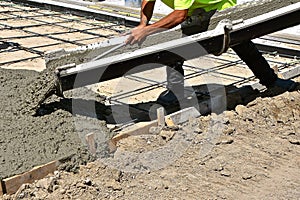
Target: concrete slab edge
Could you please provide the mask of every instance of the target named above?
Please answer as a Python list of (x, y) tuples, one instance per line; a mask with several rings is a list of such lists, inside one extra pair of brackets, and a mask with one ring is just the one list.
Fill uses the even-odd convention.
[(125, 16), (107, 12), (94, 9), (84, 6), (80, 5), (76, 5), (69, 3), (60, 2), (49, 0), (12, 0), (15, 2), (19, 2), (27, 4), (31, 4), (37, 6), (59, 11), (64, 11), (64, 12), (68, 11), (69, 13), (76, 14), (82, 16), (92, 16), (98, 19), (112, 22), (116, 22), (123, 25), (132, 26), (139, 24), (139, 19), (133, 17)]

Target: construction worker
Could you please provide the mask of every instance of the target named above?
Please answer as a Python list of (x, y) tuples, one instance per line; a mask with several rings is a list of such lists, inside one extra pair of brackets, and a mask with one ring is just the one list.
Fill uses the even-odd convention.
[[(170, 29), (180, 24), (182, 29), (183, 35), (190, 35), (206, 31), (208, 28), (210, 19), (217, 10), (222, 10), (236, 5), (236, 0), (162, 0), (162, 2), (174, 10), (171, 13), (153, 24), (148, 24), (152, 16), (155, 3), (155, 0), (143, 0), (141, 6), (141, 11), (140, 24), (136, 27), (132, 29), (126, 41), (126, 44), (142, 43), (145, 39), (148, 36), (166, 29)], [(265, 85), (268, 88), (278, 86), (284, 90), (292, 90), (296, 87), (296, 83), (291, 80), (285, 80), (278, 78), (262, 55), (251, 41), (243, 41), (242, 43), (231, 47), (236, 53), (247, 65), (252, 71), (255, 76), (259, 79), (261, 84)], [(183, 77), (184, 73), (182, 66), (184, 61), (178, 61), (167, 68), (167, 90), (160, 95), (157, 100), (159, 104), (169, 105), (178, 101), (178, 91), (184, 91), (184, 81)]]

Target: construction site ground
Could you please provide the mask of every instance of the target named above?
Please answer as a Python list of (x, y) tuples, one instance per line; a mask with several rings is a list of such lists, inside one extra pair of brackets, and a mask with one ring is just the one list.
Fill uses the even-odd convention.
[[(144, 135), (130, 137), (119, 142), (114, 162), (119, 163), (121, 167), (117, 167), (102, 160), (89, 163), (85, 166), (81, 166), (79, 173), (72, 173), (56, 170), (55, 175), (51, 175), (32, 184), (23, 185), (19, 191), (13, 196), (4, 196), (4, 200), (16, 197), (23, 199), (299, 199), (299, 188), (300, 184), (299, 173), (300, 162), (299, 155), (300, 138), (299, 133), (300, 107), (299, 103), (300, 95), (299, 91), (285, 93), (274, 97), (257, 98), (245, 106), (237, 106), (235, 110), (226, 111), (220, 115), (213, 114), (201, 117), (183, 125), (178, 131), (171, 131), (162, 135)], [(146, 154), (151, 151), (155, 151), (169, 143), (177, 143), (179, 140), (184, 147), (179, 158), (164, 157), (166, 166), (156, 170), (149, 170), (138, 165), (130, 171), (124, 171), (127, 162), (135, 162), (131, 160), (118, 160), (118, 154)], [(221, 131), (220, 136), (216, 140), (208, 141), (215, 126)], [(169, 147), (171, 151), (177, 152), (178, 149)], [(213, 147), (209, 146), (208, 142), (213, 142)]]
[[(99, 119), (89, 116), (82, 107), (79, 114), (72, 113), (72, 108), (68, 110), (64, 105), (71, 106), (67, 100), (63, 102), (55, 97), (49, 100), (52, 109), (37, 116), (31, 116), (18, 110), (18, 106), (22, 106), (20, 102), (26, 100), (26, 88), (32, 80), (37, 79), (41, 71), (45, 69), (44, 56), (46, 51), (62, 48), (69, 49), (102, 41), (118, 36), (131, 28), (121, 25), (49, 10), (26, 6), (8, 1), (0, 1), (0, 42), (1, 88), (1, 124), (0, 155), (0, 177), (7, 177), (24, 172), (34, 167), (71, 154), (79, 154), (73, 161), (82, 166), (75, 174), (66, 163), (64, 170), (59, 170), (43, 179), (22, 186), (16, 194), (0, 197), (4, 199), (300, 199), (300, 178), (299, 174), (300, 162), (300, 99), (299, 86), (294, 92), (273, 92), (267, 91), (259, 93), (251, 89), (249, 93), (230, 99), (231, 105), (227, 105), (226, 111), (219, 114), (212, 113), (189, 121), (177, 127), (166, 128), (157, 134), (132, 136), (121, 140), (117, 143), (117, 149), (114, 153), (92, 162), (86, 162), (93, 160), (84, 150), (84, 135), (92, 131), (81, 130), (86, 126), (79, 123), (88, 121), (93, 126), (101, 127), (101, 134), (106, 133), (108, 138), (117, 133), (110, 130), (130, 124), (136, 120), (133, 116), (124, 114), (126, 120), (114, 125), (107, 118)], [(140, 108), (147, 107), (147, 102), (153, 102), (166, 87), (165, 67), (127, 76), (86, 87), (80, 90), (77, 98), (88, 99), (96, 95), (104, 111), (111, 105), (117, 105), (115, 112), (121, 112), (123, 108), (128, 109), (128, 105), (136, 105)], [(234, 90), (246, 85), (252, 85), (257, 82), (248, 67), (230, 50), (219, 57), (209, 55), (184, 63), (186, 85), (200, 91), (204, 85), (214, 84)], [(270, 52), (264, 55), (272, 67), (280, 72), (299, 66), (299, 59), (290, 57), (286, 58)], [(156, 105), (149, 109), (149, 120), (156, 119)], [(300, 45), (290, 44), (281, 44), (298, 49)], [(297, 31), (294, 41), (299, 42)], [(296, 76), (295, 81), (300, 82), (300, 78)], [(56, 106), (61, 101), (63, 106)]]

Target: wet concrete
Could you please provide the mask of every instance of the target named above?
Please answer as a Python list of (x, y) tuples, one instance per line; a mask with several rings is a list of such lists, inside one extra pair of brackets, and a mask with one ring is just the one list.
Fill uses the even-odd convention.
[[(0, 178), (4, 178), (27, 171), (33, 167), (39, 165), (58, 159), (74, 155), (67, 164), (61, 166), (70, 171), (76, 170), (79, 164), (83, 164), (93, 158), (86, 150), (84, 143), (84, 137), (86, 133), (95, 132), (103, 138), (108, 137), (109, 133), (104, 122), (96, 118), (73, 114), (72, 111), (68, 111), (53, 108), (53, 112), (36, 116), (32, 115), (32, 109), (36, 104), (37, 100), (41, 94), (42, 96), (52, 79), (47, 70), (41, 73), (27, 70), (14, 70), (0, 69), (0, 92), (1, 90), (0, 102)], [(53, 96), (46, 101), (49, 103), (59, 101), (58, 97)], [(80, 108), (80, 103), (76, 105)], [(80, 125), (77, 124), (80, 120)]]
[(216, 13), (212, 19), (210, 25), (209, 29), (213, 29), (217, 24), (219, 21), (225, 18), (233, 20), (243, 19), (244, 20), (252, 18), (261, 15), (265, 13), (270, 12), (283, 7), (296, 3), (300, 2), (299, 0), (291, 0), (287, 1), (281, 0), (265, 0), (259, 1), (255, 0), (257, 1), (253, 1), (238, 5), (233, 7)]

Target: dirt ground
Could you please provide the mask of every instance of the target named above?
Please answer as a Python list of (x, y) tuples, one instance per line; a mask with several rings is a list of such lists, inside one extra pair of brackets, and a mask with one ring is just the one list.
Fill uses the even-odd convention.
[(246, 105), (239, 105), (233, 110), (226, 111), (218, 115), (213, 114), (195, 119), (191, 119), (188, 123), (161, 131), (158, 135), (148, 135), (134, 136), (121, 140), (118, 144), (118, 148), (113, 157), (105, 159), (101, 159), (81, 167), (79, 173), (70, 173), (62, 171), (57, 171), (53, 174), (32, 184), (25, 184), (14, 196), (4, 196), (4, 200), (16, 198), (23, 199), (300, 199), (300, 178), (299, 174), (300, 162), (300, 102), (299, 86), (297, 91), (284, 93), (273, 97), (257, 98)]

